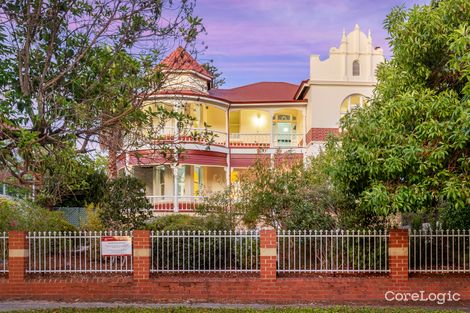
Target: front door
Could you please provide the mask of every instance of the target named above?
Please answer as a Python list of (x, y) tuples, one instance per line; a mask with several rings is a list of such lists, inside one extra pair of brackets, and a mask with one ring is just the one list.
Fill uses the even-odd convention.
[(294, 124), (286, 122), (278, 122), (276, 131), (277, 143), (280, 146), (291, 146), (293, 133), (296, 131), (292, 128)]

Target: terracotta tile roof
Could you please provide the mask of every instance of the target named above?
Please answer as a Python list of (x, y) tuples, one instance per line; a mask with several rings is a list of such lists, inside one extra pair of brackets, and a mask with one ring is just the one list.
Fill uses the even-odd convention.
[(183, 47), (180, 46), (175, 50), (163, 60), (160, 64), (165, 66), (170, 69), (179, 70), (191, 70), (199, 73), (210, 78), (214, 77), (188, 53)]
[(299, 86), (294, 84), (283, 82), (261, 82), (230, 89), (213, 89), (209, 90), (209, 94), (215, 97), (222, 98), (234, 103), (241, 102), (271, 102), (293, 101), (297, 90)]

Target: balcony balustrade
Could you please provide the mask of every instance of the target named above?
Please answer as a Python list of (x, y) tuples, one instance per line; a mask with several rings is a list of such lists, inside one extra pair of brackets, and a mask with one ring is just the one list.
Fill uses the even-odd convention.
[(202, 203), (206, 197), (200, 196), (188, 196), (184, 195), (182, 196), (147, 196), (148, 201), (150, 202), (154, 211), (158, 213), (167, 212), (194, 212), (196, 209), (198, 204)]
[[(289, 148), (304, 147), (304, 134), (294, 133), (230, 133), (230, 147), (240, 147), (273, 148)], [(175, 140), (177, 137), (179, 142), (198, 143), (205, 144), (205, 142), (195, 139), (194, 133), (201, 133), (207, 130), (203, 128), (193, 128), (176, 137), (176, 130), (172, 127), (165, 127), (158, 131), (149, 132), (141, 136), (149, 136), (150, 133), (157, 140), (170, 141)], [(211, 144), (223, 146), (227, 146), (227, 133), (219, 130), (213, 130), (209, 128), (208, 131), (211, 132), (213, 140)], [(137, 138), (133, 141), (136, 146), (140, 143), (139, 142), (143, 143), (144, 140), (140, 140)]]
[(297, 147), (304, 147), (304, 135), (296, 133), (230, 133), (230, 146), (249, 147), (275, 148), (282, 147), (288, 147), (292, 148)]

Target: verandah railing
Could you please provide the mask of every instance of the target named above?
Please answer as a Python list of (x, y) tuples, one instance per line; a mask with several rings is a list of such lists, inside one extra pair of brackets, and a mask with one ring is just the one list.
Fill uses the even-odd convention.
[(470, 273), (470, 230), (421, 230), (419, 231), (411, 231), (409, 234), (409, 273)]
[(252, 231), (159, 231), (151, 233), (152, 249), (151, 272), (157, 273), (186, 272), (200, 273), (211, 272), (259, 272), (260, 267), (259, 260), (259, 232), (254, 230)]
[(278, 233), (277, 250), (277, 273), (384, 273), (389, 272), (388, 261), (388, 240), (389, 236), (387, 232), (377, 231), (355, 231), (333, 230), (307, 231), (281, 231)]
[(157, 212), (194, 212), (199, 204), (203, 202), (205, 198), (204, 196), (184, 196), (148, 196), (146, 197), (151, 204), (154, 211)]
[(91, 232), (82, 231), (78, 232), (29, 232), (27, 235), (29, 254), (28, 259), (27, 273), (119, 273), (132, 272), (133, 269), (132, 256), (103, 256), (101, 252), (101, 242), (103, 237), (108, 236), (132, 236), (132, 232), (121, 231), (99, 232)]
[(5, 232), (0, 232), (0, 273), (7, 273), (8, 271), (8, 234)]

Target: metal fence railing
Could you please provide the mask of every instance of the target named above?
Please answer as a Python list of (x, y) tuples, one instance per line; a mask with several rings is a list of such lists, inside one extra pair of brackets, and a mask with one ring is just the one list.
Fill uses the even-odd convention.
[(470, 273), (470, 230), (421, 230), (419, 231), (411, 231), (409, 235), (409, 272), (414, 273)]
[(117, 231), (110, 232), (29, 232), (27, 236), (29, 251), (27, 273), (119, 273), (132, 272), (133, 268), (132, 260), (132, 256), (104, 256), (101, 252), (101, 248), (102, 238), (112, 236), (132, 236), (131, 232)]
[(323, 231), (280, 231), (278, 234), (277, 249), (278, 253), (277, 258), (277, 273), (284, 273), (384, 273), (389, 272), (388, 261), (388, 241), (389, 233), (380, 231), (345, 231), (341, 230)]
[(205, 272), (259, 272), (260, 267), (259, 260), (259, 232), (257, 231), (185, 231), (158, 231), (151, 233), (152, 247), (152, 261), (151, 272), (169, 273), (172, 272)]
[(0, 232), (0, 273), (7, 273), (8, 271), (8, 234), (5, 232)]
[[(277, 232), (277, 273), (389, 273), (388, 246), (389, 235), (387, 231), (349, 231), (345, 230), (313, 231), (282, 231)], [(204, 273), (213, 272), (254, 273), (260, 271), (260, 233), (254, 229), (249, 231), (161, 231), (151, 232), (151, 273)], [(132, 254), (111, 256), (102, 252), (102, 243), (107, 237), (118, 236), (132, 236), (131, 232), (115, 232), (28, 232), (27, 239), (29, 253), (27, 259), (27, 273), (124, 273), (133, 271)], [(425, 230), (409, 232), (409, 273), (470, 273), (470, 230)], [(8, 234), (0, 231), (0, 274), (8, 272)]]

